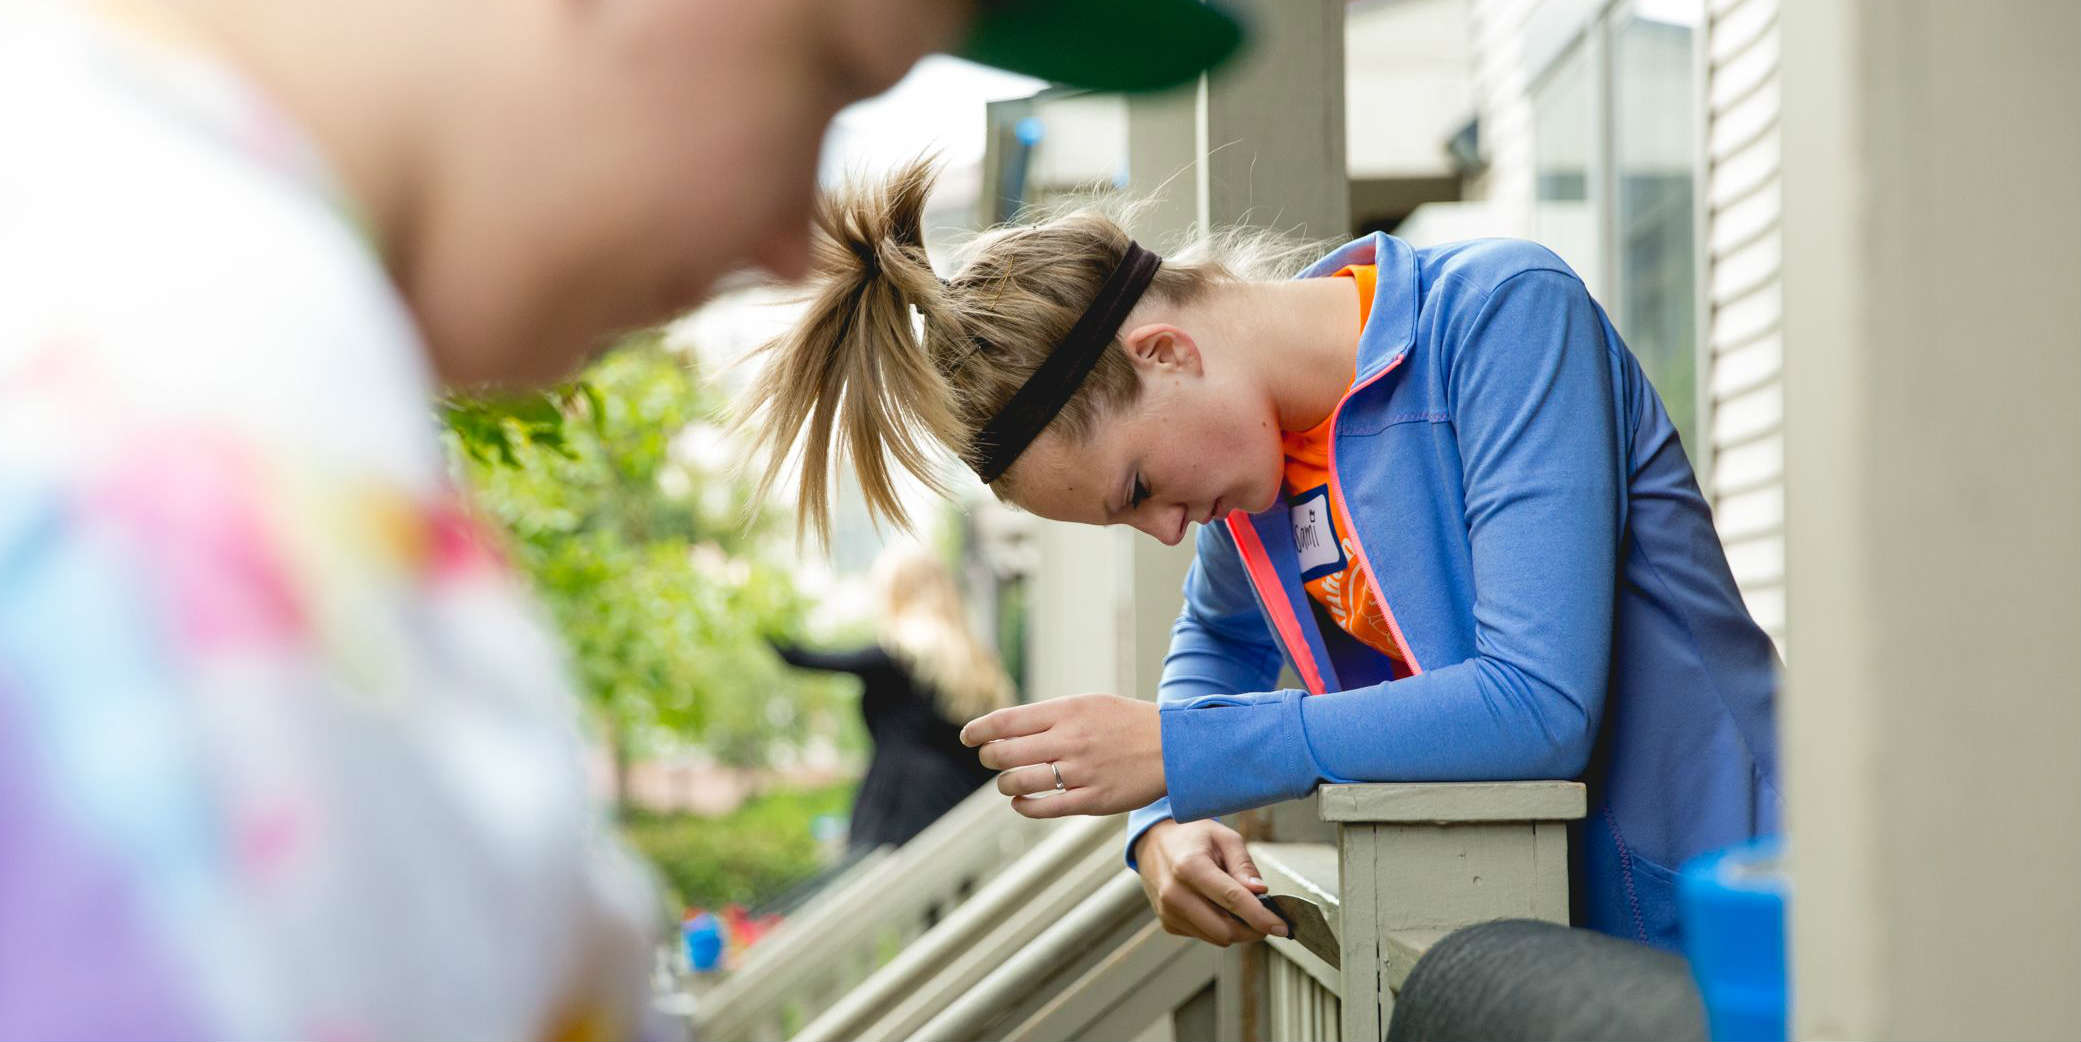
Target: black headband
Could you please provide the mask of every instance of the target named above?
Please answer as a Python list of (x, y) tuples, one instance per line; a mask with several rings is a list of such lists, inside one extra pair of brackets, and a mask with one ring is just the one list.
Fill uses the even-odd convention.
[(1163, 259), (1130, 241), (1119, 263), (1071, 330), (997, 414), (984, 425), (974, 440), (979, 457), (974, 469), (986, 484), (998, 479), (1064, 407), (1100, 358), (1160, 267)]

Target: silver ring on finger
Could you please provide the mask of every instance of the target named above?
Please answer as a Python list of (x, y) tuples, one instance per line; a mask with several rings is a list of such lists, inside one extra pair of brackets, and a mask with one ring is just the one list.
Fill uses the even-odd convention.
[(1060, 772), (1059, 767), (1051, 760), (1048, 764), (1054, 777), (1054, 788), (1058, 791), (1066, 791), (1066, 785)]

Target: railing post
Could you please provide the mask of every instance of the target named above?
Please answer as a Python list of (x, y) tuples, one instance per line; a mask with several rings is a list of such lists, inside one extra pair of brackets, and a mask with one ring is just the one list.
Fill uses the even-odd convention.
[(1406, 977), (1414, 958), (1436, 938), (1460, 926), (1498, 918), (1531, 918), (1567, 923), (1569, 909), (1566, 822), (1585, 815), (1585, 789), (1575, 782), (1331, 784), (1322, 787), (1317, 800), (1323, 819), (1338, 825), (1343, 1040), (1384, 1039), (1395, 988)]

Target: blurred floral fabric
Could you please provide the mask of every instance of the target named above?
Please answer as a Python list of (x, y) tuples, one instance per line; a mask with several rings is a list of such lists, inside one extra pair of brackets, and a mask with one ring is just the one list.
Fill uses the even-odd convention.
[(647, 985), (651, 892), (590, 798), (575, 702), (553, 637), (450, 487), (430, 405), (434, 385), (408, 315), (306, 138), (221, 68), (135, 42), (67, 14), (0, 14), (0, 349), (0, 1037), (516, 1038), (634, 1034)]

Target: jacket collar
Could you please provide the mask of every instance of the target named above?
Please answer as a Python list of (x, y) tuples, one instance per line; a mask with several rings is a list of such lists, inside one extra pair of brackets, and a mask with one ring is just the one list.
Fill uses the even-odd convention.
[[(1282, 495), (1270, 509), (1252, 516), (1232, 515), (1226, 520), (1252, 584), (1280, 642), (1312, 693), (1339, 689), (1339, 680), (1326, 642), (1299, 579), (1300, 570), (1288, 525), (1287, 499)], [(1354, 387), (1362, 387), (1405, 357), (1415, 341), (1419, 280), (1415, 251), (1406, 243), (1381, 232), (1345, 244), (1310, 266), (1297, 277), (1327, 277), (1349, 265), (1375, 264), (1378, 278), (1368, 320), (1360, 335)]]
[(1345, 244), (1306, 268), (1298, 278), (1327, 277), (1347, 266), (1371, 264), (1377, 267), (1378, 278), (1369, 319), (1361, 333), (1356, 364), (1356, 383), (1363, 384), (1396, 362), (1414, 344), (1419, 300), (1419, 272), (1415, 251), (1401, 239), (1377, 232)]

